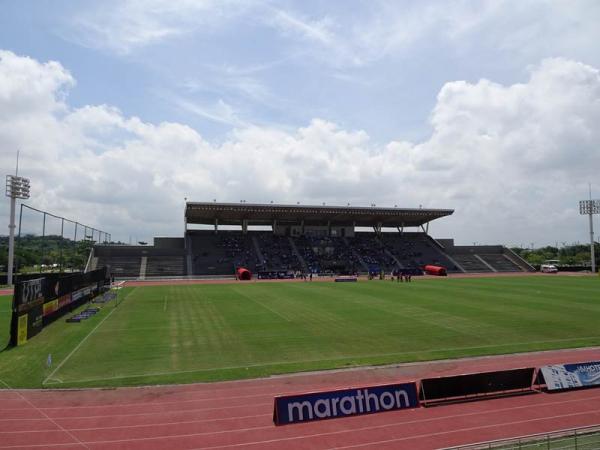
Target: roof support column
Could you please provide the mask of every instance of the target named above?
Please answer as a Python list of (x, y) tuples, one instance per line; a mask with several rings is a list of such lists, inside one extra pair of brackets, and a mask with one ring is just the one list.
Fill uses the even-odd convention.
[(382, 222), (378, 222), (373, 228), (374, 232), (379, 236), (381, 235), (382, 226)]
[(248, 228), (248, 221), (247, 219), (243, 219), (242, 222), (242, 232), (244, 235), (247, 234)]
[(304, 236), (305, 232), (305, 225), (304, 220), (301, 220), (301, 235)]
[(426, 233), (424, 234), (428, 234), (429, 224), (429, 223), (428, 221), (425, 225), (427, 226), (425, 228), (422, 224), (421, 226), (421, 229)]
[(331, 223), (329, 220), (327, 223), (327, 235), (330, 236), (331, 236)]
[(273, 219), (272, 224), (272, 231), (274, 235), (276, 233), (277, 221), (276, 219)]
[(215, 218), (214, 227), (214, 231), (216, 235), (218, 231), (218, 218)]

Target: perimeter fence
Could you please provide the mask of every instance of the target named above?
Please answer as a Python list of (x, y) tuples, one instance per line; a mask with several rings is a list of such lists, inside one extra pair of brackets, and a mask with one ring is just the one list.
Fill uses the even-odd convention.
[[(91, 248), (96, 243), (106, 243), (111, 242), (111, 235), (92, 226), (23, 204), (21, 204), (18, 219), (15, 243), (15, 273), (67, 272), (81, 271), (85, 268)], [(1, 241), (0, 247), (8, 246), (8, 242)]]

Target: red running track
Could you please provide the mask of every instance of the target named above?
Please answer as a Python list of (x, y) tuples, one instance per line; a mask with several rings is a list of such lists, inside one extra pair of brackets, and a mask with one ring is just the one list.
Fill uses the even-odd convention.
[(570, 362), (600, 360), (600, 348), (582, 349), (400, 365), (392, 367), (348, 370), (291, 375), (252, 380), (186, 385), (132, 388), (72, 390), (0, 390), (0, 449), (149, 449), (220, 449), (225, 448), (270, 449), (429, 449), (576, 427), (600, 424), (600, 388), (551, 394), (546, 393), (384, 413), (277, 427), (272, 424), (273, 396), (280, 394), (383, 383), (409, 381), (425, 377)]

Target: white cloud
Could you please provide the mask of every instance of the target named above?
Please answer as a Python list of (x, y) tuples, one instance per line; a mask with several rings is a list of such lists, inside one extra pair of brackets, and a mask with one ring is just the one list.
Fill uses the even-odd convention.
[[(549, 3), (543, 0), (471, 1), (467, 0), (400, 2), (393, 0), (374, 0), (365, 4), (360, 2), (328, 3), (321, 5), (319, 13), (308, 14), (305, 2), (289, 2), (281, 3), (263, 0), (111, 0), (68, 16), (66, 29), (60, 31), (64, 37), (85, 46), (108, 50), (124, 55), (149, 46), (178, 38), (190, 37), (194, 39), (222, 32), (228, 24), (231, 29), (249, 27), (259, 36), (272, 32), (272, 40), (282, 47), (276, 58), (287, 57), (291, 54), (300, 62), (309, 59), (329, 68), (344, 69), (369, 66), (387, 58), (420, 55), (432, 45), (441, 45), (448, 51), (467, 53), (475, 48), (478, 54), (494, 52), (507, 53), (520, 62), (561, 55), (584, 59), (595, 52), (595, 44), (600, 38), (600, 29), (597, 25), (600, 14), (600, 3), (594, 0), (556, 1)], [(229, 45), (218, 41), (215, 45)]]
[(0, 63), (4, 69), (0, 74), (0, 100), (4, 107), (0, 112), (0, 118), (4, 119), (11, 117), (58, 111), (64, 108), (62, 100), (66, 89), (74, 85), (75, 81), (67, 70), (62, 67), (59, 63), (52, 61), (42, 64), (30, 58), (17, 56), (11, 52), (0, 50)]
[(102, 2), (98, 8), (82, 11), (71, 18), (71, 33), (70, 38), (84, 45), (96, 48), (107, 48), (121, 54), (127, 54), (134, 50), (169, 39), (186, 35), (194, 31), (213, 31), (233, 17), (244, 13), (247, 9), (252, 7), (252, 2), (235, 0), (179, 0), (175, 2), (170, 0), (118, 0)]
[[(457, 208), (454, 216), (431, 226), (436, 237), (454, 236), (462, 242), (545, 242), (583, 240), (586, 229), (575, 209), (578, 200), (585, 194), (588, 180), (597, 184), (600, 161), (600, 74), (596, 68), (566, 59), (548, 59), (530, 68), (530, 77), (519, 84), (503, 85), (489, 80), (449, 82), (442, 87), (431, 115), (432, 135), (419, 143), (396, 141), (382, 146), (371, 141), (366, 130), (348, 130), (323, 119), (314, 119), (304, 127), (289, 131), (240, 123), (221, 143), (209, 142), (188, 126), (176, 123), (151, 124), (136, 117), (128, 117), (112, 105), (90, 105), (80, 108), (69, 107), (64, 95), (75, 81), (59, 63), (42, 63), (4, 51), (0, 60), (0, 142), (2, 167), (10, 169), (14, 158), (9, 149), (23, 149), (22, 173), (33, 180), (31, 204), (96, 225), (123, 239), (131, 234), (148, 239), (154, 235), (181, 233), (183, 198), (202, 200), (269, 202), (347, 204), (416, 206)], [(13, 108), (22, 112), (17, 115), (9, 114)], [(7, 216), (6, 202), (0, 215)], [(38, 80), (35, 90), (27, 88)]]
[(247, 123), (240, 119), (236, 110), (230, 105), (221, 99), (212, 105), (205, 106), (186, 99), (175, 97), (169, 98), (177, 107), (208, 120), (219, 123), (237, 127), (242, 126), (247, 126)]

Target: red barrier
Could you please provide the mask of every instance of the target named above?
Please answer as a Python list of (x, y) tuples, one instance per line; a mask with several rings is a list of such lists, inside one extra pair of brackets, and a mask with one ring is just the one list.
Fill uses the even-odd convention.
[(429, 265), (424, 266), (424, 270), (428, 275), (443, 276), (447, 276), (446, 268), (445, 268), (441, 266)]
[(248, 269), (241, 267), (236, 269), (236, 276), (238, 280), (251, 280), (252, 276), (252, 274)]

